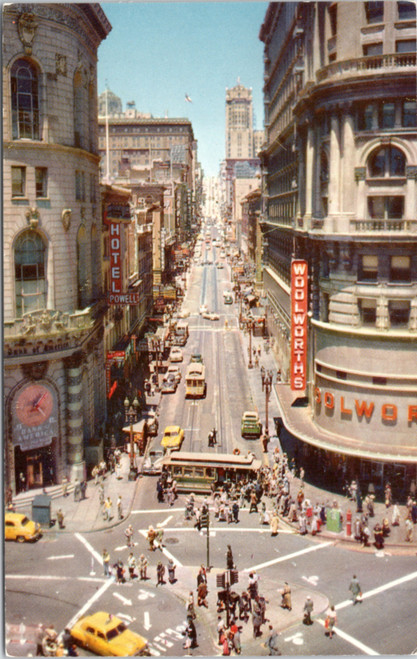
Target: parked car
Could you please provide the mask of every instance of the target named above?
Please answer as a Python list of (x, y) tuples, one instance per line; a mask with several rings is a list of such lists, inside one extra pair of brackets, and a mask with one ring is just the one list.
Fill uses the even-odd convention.
[(145, 475), (153, 475), (158, 474), (162, 472), (162, 466), (161, 462), (164, 456), (164, 452), (158, 448), (154, 450), (150, 450), (148, 454), (145, 458), (143, 462), (142, 473)]
[(37, 540), (42, 534), (40, 524), (31, 520), (25, 514), (10, 512), (5, 512), (5, 540), (13, 540), (18, 542), (33, 541)]
[(161, 388), (161, 392), (162, 394), (169, 393), (175, 393), (178, 385), (177, 381), (175, 377), (176, 376), (171, 376), (162, 382)]
[(242, 437), (252, 438), (255, 437), (259, 438), (262, 433), (262, 425), (260, 421), (258, 413), (254, 411), (245, 411), (242, 417), (241, 424), (241, 433)]
[(191, 363), (203, 363), (203, 359), (201, 354), (199, 353), (194, 353), (191, 355), (190, 362)]
[(161, 443), (161, 445), (164, 449), (179, 450), (184, 440), (184, 430), (179, 426), (166, 426)]
[(182, 350), (178, 347), (172, 347), (170, 351), (169, 360), (172, 362), (182, 362), (183, 360), (183, 355)]
[(72, 637), (77, 644), (96, 654), (103, 656), (150, 656), (147, 639), (127, 628), (126, 623), (116, 616), (100, 610), (99, 612), (80, 618), (73, 626), (70, 631)]
[(169, 365), (167, 370), (165, 374), (164, 373), (163, 381), (167, 380), (171, 377), (174, 377), (177, 383), (178, 384), (181, 380), (181, 372), (178, 366), (173, 364), (172, 364), (170, 365)]
[(213, 320), (219, 320), (220, 316), (215, 312), (211, 312), (207, 311), (202, 314), (202, 317), (206, 319)]

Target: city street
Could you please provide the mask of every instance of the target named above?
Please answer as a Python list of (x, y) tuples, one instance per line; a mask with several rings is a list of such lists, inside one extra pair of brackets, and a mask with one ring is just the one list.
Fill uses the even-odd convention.
[[(417, 589), (417, 566), (415, 556), (395, 555), (388, 550), (368, 553), (346, 549), (338, 539), (303, 537), (287, 524), (280, 524), (278, 536), (272, 538), (269, 525), (261, 525), (258, 514), (241, 508), (239, 524), (229, 524), (215, 520), (212, 507), (208, 543), (205, 529), (199, 532), (192, 521), (184, 521), (184, 497), (180, 496), (172, 508), (157, 502), (155, 477), (144, 477), (139, 481), (127, 520), (105, 530), (88, 532), (48, 533), (34, 545), (7, 543), (5, 554), (6, 595), (6, 622), (27, 624), (52, 623), (59, 632), (71, 625), (83, 614), (103, 610), (118, 615), (149, 640), (151, 655), (181, 656), (186, 653), (183, 647), (187, 600), (190, 590), (196, 595), (196, 578), (201, 563), (211, 567), (208, 577), (208, 609), (198, 608), (196, 623), (199, 645), (191, 653), (205, 656), (221, 654), (217, 644), (216, 577), (226, 570), (226, 545), (231, 545), (240, 580), (233, 588), (239, 593), (247, 588), (249, 572), (256, 571), (259, 576), (259, 591), (267, 599), (266, 622), (262, 627), (262, 636), (254, 640), (251, 621), (242, 624), (242, 655), (269, 654), (263, 646), (270, 623), (280, 632), (280, 651), (287, 655), (333, 654), (411, 654), (416, 648), (415, 602)], [(207, 451), (207, 435), (214, 425), (218, 431), (218, 445), (210, 451), (229, 452), (236, 448), (252, 451), (262, 457), (260, 442), (240, 438), (240, 420), (243, 410), (258, 408), (250, 385), (241, 332), (238, 328), (236, 305), (224, 306), (222, 292), (231, 288), (229, 265), (220, 270), (211, 265), (194, 264), (188, 276), (188, 287), (183, 306), (189, 309), (190, 337), (183, 351), (182, 380), (175, 394), (162, 396), (158, 437), (153, 440), (153, 446), (158, 449), (164, 425), (179, 424), (185, 429), (184, 450)], [(104, 548), (109, 551), (112, 565), (120, 558), (125, 564), (130, 551), (126, 545), (124, 531), (129, 523), (134, 527), (134, 555), (146, 554), (149, 562), (148, 579), (118, 584), (104, 576), (101, 557)], [(198, 401), (185, 400), (184, 374), (190, 355), (195, 352), (201, 353), (207, 368), (207, 397)], [(176, 565), (176, 583), (170, 584), (166, 573), (164, 586), (156, 586), (156, 564), (161, 559), (165, 565), (171, 557)], [(164, 529), (163, 546), (151, 553), (145, 536), (150, 525)], [(337, 611), (336, 635), (331, 639), (324, 635), (325, 612), (332, 603)], [(353, 607), (348, 586), (354, 574), (359, 577), (364, 601)], [(280, 609), (280, 591), (287, 580), (292, 590), (292, 611)], [(309, 628), (302, 623), (304, 603), (308, 595), (313, 599), (313, 625)], [(201, 303), (220, 314), (218, 322), (204, 319), (197, 313)], [(217, 249), (212, 247), (210, 256), (215, 262)], [(273, 396), (270, 411), (275, 410)]]

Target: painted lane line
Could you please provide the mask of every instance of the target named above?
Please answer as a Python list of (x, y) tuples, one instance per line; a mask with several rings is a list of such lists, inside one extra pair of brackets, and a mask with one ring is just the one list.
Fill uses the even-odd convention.
[(328, 547), (334, 545), (333, 541), (328, 542), (313, 546), (300, 551), (277, 558), (254, 566), (250, 568), (246, 568), (243, 572), (249, 572), (273, 565), (277, 563), (292, 559), (292, 558), (315, 551), (317, 551)]
[[(342, 631), (339, 627), (335, 626), (333, 629), (333, 632), (344, 640), (363, 652), (365, 654), (373, 656), (379, 656), (380, 653), (367, 646), (350, 635)], [(324, 628), (324, 620), (319, 619), (318, 621)]]
[(144, 614), (144, 629), (148, 631), (151, 627), (152, 626), (150, 622), (150, 615), (148, 611), (145, 611)]
[(173, 509), (172, 507), (170, 508), (150, 509), (146, 510), (140, 509), (142, 510), (132, 510), (130, 514), (152, 514), (159, 513), (178, 512), (184, 512), (186, 508), (177, 508)]
[(104, 578), (81, 577), (50, 575), (16, 575), (6, 574), (4, 578), (9, 579), (35, 580), (71, 580), (84, 581), (98, 583), (103, 583), (108, 580)]
[(169, 515), (164, 521), (157, 524), (156, 526), (160, 528), (161, 527), (165, 527), (169, 521), (173, 518), (173, 515)]
[(71, 629), (75, 623), (91, 606), (95, 601), (99, 599), (106, 590), (114, 583), (113, 579), (108, 579), (102, 586), (101, 588), (97, 590), (94, 594), (84, 605), (71, 619), (65, 626)]
[[(177, 559), (164, 547), (159, 547), (164, 555), (169, 559), (173, 560), (177, 567), (183, 567), (183, 564)], [(143, 530), (138, 531), (146, 538), (147, 535), (147, 531)]]
[[(417, 578), (417, 572), (414, 572), (399, 578), (387, 583), (367, 592), (362, 594), (362, 600), (372, 597), (404, 583), (412, 580)], [(335, 609), (339, 610), (344, 608), (348, 606), (353, 606), (352, 599), (348, 599), (336, 605)]]
[(101, 565), (103, 565), (103, 562), (102, 557), (92, 546), (80, 533), (75, 533), (74, 535), (86, 548), (92, 555), (100, 564)]
[(58, 560), (63, 559), (74, 558), (74, 554), (67, 554), (69, 555), (65, 555), (51, 556), (46, 559), (48, 560)]
[(131, 606), (132, 605), (132, 601), (124, 597), (124, 596), (117, 592), (114, 592), (113, 595), (121, 601), (122, 601), (123, 604)]

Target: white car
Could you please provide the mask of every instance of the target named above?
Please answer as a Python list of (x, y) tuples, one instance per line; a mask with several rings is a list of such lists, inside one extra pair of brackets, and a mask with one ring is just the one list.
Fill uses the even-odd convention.
[(199, 311), (200, 315), (204, 315), (203, 314), (208, 312), (208, 309), (206, 305), (204, 304), (203, 303), (200, 307)]
[(186, 318), (190, 316), (190, 312), (188, 309), (184, 308), (180, 311), (179, 310), (178, 317), (181, 318)]
[(219, 320), (220, 318), (219, 314), (218, 314), (215, 312), (207, 312), (209, 311), (202, 313), (202, 317), (206, 319), (213, 320)]
[(181, 372), (179, 367), (173, 364), (172, 364), (170, 365), (169, 365), (165, 374), (164, 373), (163, 381), (167, 381), (170, 377), (172, 377), (177, 381), (175, 382), (179, 383), (181, 379)]
[(169, 358), (171, 362), (182, 362), (183, 360), (183, 354), (181, 349), (177, 347), (172, 347), (170, 351), (170, 353)]

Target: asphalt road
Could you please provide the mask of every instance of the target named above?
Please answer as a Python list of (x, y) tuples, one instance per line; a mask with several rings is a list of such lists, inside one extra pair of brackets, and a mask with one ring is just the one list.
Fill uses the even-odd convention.
[[(227, 544), (231, 544), (239, 575), (236, 591), (240, 592), (247, 587), (249, 571), (255, 569), (260, 576), (260, 591), (268, 600), (267, 616), (280, 633), (281, 653), (288, 655), (411, 654), (417, 647), (417, 562), (415, 557), (391, 555), (387, 552), (364, 553), (343, 547), (332, 541), (300, 536), (287, 528), (281, 528), (278, 537), (272, 538), (268, 527), (260, 525), (259, 516), (243, 510), (238, 524), (229, 526), (212, 518), (209, 539), (209, 610), (199, 609), (196, 622), (199, 646), (193, 653), (208, 656), (220, 653), (216, 641), (216, 575), (224, 571)], [(195, 529), (192, 521), (184, 521), (184, 499), (180, 497), (172, 509), (157, 503), (154, 477), (144, 477), (140, 482), (129, 520), (102, 532), (63, 535), (50, 533), (34, 545), (7, 543), (5, 549), (6, 622), (27, 624), (52, 623), (60, 631), (83, 614), (103, 610), (122, 616), (134, 630), (148, 638), (154, 656), (182, 656), (183, 632), (186, 617), (185, 602), (190, 589), (195, 592), (198, 567), (207, 563), (207, 534)], [(231, 288), (230, 269), (195, 265), (191, 272), (185, 305), (190, 311), (190, 337), (184, 350), (183, 375), (192, 352), (201, 352), (207, 368), (207, 397), (200, 401), (186, 401), (184, 379), (174, 394), (164, 395), (160, 415), (160, 434), (153, 442), (158, 447), (165, 424), (180, 424), (185, 430), (185, 450), (207, 450), (207, 434), (214, 424), (218, 430), (219, 445), (212, 451), (231, 452), (234, 447), (249, 448), (261, 456), (260, 442), (240, 438), (240, 420), (242, 412), (253, 407), (240, 334), (237, 330), (236, 305), (223, 305), (223, 290)], [(108, 548), (113, 562), (120, 558), (125, 562), (130, 550), (126, 547), (124, 531), (129, 522), (134, 526), (135, 556), (145, 553), (149, 561), (149, 580), (118, 585), (103, 575), (101, 555), (104, 548)], [(265, 655), (266, 624), (262, 638), (253, 640), (251, 622), (242, 625), (242, 655)], [(171, 556), (177, 565), (177, 583), (156, 587), (156, 562), (161, 559), (165, 564)], [(164, 528), (164, 547), (150, 553), (145, 535), (150, 524)], [(335, 636), (331, 640), (324, 635), (324, 613), (330, 603), (335, 605), (338, 618)], [(353, 573), (358, 576), (363, 591), (363, 603), (352, 606), (348, 589)], [(293, 611), (280, 609), (280, 590), (286, 580), (292, 587)], [(310, 628), (302, 625), (302, 609), (308, 594), (314, 601), (314, 623)], [(220, 321), (210, 321), (200, 317), (197, 310), (202, 303), (220, 314)], [(225, 329), (224, 322), (227, 317), (230, 329)], [(211, 256), (216, 259), (217, 247)]]

